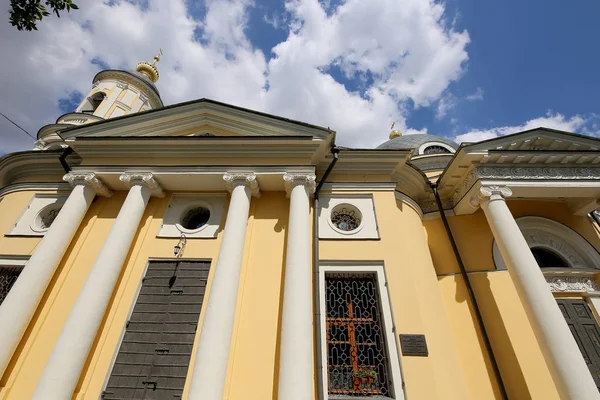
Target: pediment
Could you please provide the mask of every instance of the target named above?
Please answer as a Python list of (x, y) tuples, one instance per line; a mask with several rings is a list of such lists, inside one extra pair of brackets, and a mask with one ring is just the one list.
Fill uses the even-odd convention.
[(587, 151), (596, 151), (600, 149), (600, 140), (592, 137), (561, 131), (545, 128), (538, 128), (508, 135), (465, 146), (465, 151), (469, 153), (485, 151)]
[(133, 114), (62, 130), (58, 133), (64, 140), (83, 137), (164, 137), (187, 136), (223, 136), (292, 137), (305, 136), (324, 139), (334, 133), (330, 129), (222, 103), (206, 99), (202, 99), (154, 110)]

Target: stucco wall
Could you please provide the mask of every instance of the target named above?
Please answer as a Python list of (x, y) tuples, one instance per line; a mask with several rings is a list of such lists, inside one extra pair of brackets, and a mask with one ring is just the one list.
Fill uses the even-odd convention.
[[(507, 271), (496, 271), (492, 256), (493, 237), (482, 210), (478, 211), (472, 215), (449, 217), (449, 223), (475, 293), (509, 398), (530, 399), (557, 399), (558, 395), (522, 305)], [(491, 381), (492, 372), (476, 322), (472, 306), (467, 296), (466, 287), (440, 218), (424, 222), (429, 237), (428, 241), (448, 316), (451, 324), (456, 346), (469, 388), (470, 399), (493, 398)], [(514, 217), (537, 216), (553, 219), (564, 224), (577, 232), (592, 244), (596, 249), (600, 249), (600, 241), (597, 233), (587, 216), (573, 216), (564, 202), (512, 200), (507, 202)]]
[(454, 347), (451, 329), (427, 245), (427, 239), (421, 219), (412, 208), (396, 200), (392, 192), (377, 192), (373, 193), (381, 240), (321, 240), (319, 257), (323, 260), (382, 260), (384, 263), (397, 338), (399, 333), (425, 334), (429, 351), (429, 357), (401, 357), (401, 361), (407, 396), (411, 399), (467, 399), (467, 389), (457, 353)]

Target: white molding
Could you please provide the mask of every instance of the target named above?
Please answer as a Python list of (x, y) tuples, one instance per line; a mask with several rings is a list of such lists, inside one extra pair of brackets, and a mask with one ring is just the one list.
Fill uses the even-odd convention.
[[(347, 240), (358, 239), (380, 239), (376, 212), (372, 193), (363, 193), (361, 194), (333, 194), (320, 197), (318, 214), (320, 227), (319, 232), (319, 239), (343, 239)], [(361, 225), (356, 229), (349, 232), (342, 231), (336, 228), (331, 221), (331, 214), (334, 208), (342, 204), (347, 204), (358, 209), (361, 215)]]
[(23, 268), (26, 264), (30, 257), (29, 255), (25, 256), (21, 255), (0, 255), (0, 268), (3, 267), (19, 267)]
[(9, 232), (5, 233), (5, 236), (43, 236), (48, 232), (49, 228), (43, 229), (37, 227), (36, 220), (41, 211), (50, 206), (57, 204), (62, 207), (66, 201), (68, 196), (65, 194), (43, 193), (35, 193), (13, 224)]
[(397, 200), (405, 204), (414, 209), (420, 217), (422, 220), (424, 216), (424, 215), (422, 210), (418, 203), (413, 199), (409, 196), (401, 192), (395, 191), (394, 193), (396, 200)]
[(595, 279), (599, 272), (598, 270), (590, 269), (583, 270), (553, 269), (544, 269), (543, 273), (551, 291), (555, 293), (577, 293), (600, 292), (600, 286)]
[(327, 364), (326, 311), (325, 275), (329, 274), (344, 273), (357, 273), (374, 274), (378, 285), (379, 298), (382, 314), (382, 321), (385, 333), (386, 346), (388, 353), (388, 367), (390, 372), (391, 382), (390, 390), (393, 398), (397, 400), (405, 400), (405, 395), (403, 389), (401, 362), (392, 311), (391, 308), (391, 303), (387, 289), (387, 279), (383, 262), (369, 261), (342, 261), (328, 262), (320, 261), (318, 266), (319, 270), (319, 288), (321, 301), (319, 305), (321, 322), (321, 332), (317, 332), (321, 337), (321, 356), (323, 379), (323, 387), (319, 389), (322, 391), (324, 400), (329, 400), (328, 387)]
[(391, 191), (395, 190), (397, 183), (395, 182), (332, 182), (323, 184), (321, 189), (321, 193), (343, 191)]
[[(576, 232), (570, 228), (556, 221), (547, 218), (532, 216), (528, 216), (515, 219), (518, 225), (530, 247), (541, 247), (549, 249), (557, 253), (573, 268), (589, 268), (600, 269), (600, 254), (582, 237)], [(507, 269), (495, 240), (493, 241), (493, 259), (497, 269)]]
[[(197, 238), (208, 238), (212, 239), (216, 238), (221, 227), (225, 205), (226, 194), (202, 194), (180, 193), (173, 193), (170, 199), (168, 207), (163, 217), (163, 222), (159, 231), (156, 237), (179, 238), (183, 233), (188, 239)], [(207, 208), (210, 212), (209, 220), (205, 225), (198, 229), (194, 230), (187, 229), (180, 225), (181, 218), (186, 211), (199, 206)]]
[(60, 183), (16, 183), (6, 186), (0, 190), (0, 197), (2, 197), (12, 193), (23, 191), (35, 191), (37, 192), (42, 191), (71, 192), (71, 186), (67, 183)]

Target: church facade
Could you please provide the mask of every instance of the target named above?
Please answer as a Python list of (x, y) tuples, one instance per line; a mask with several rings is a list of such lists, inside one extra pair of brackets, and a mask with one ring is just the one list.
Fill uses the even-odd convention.
[(155, 83), (160, 76), (155, 61), (139, 63), (135, 71), (109, 70), (96, 74), (92, 90), (75, 111), (40, 129), (34, 150), (4, 155), (0, 160), (0, 400), (125, 399), (255, 400), (445, 399), (599, 399), (600, 380), (600, 224), (595, 211), (600, 205), (600, 139), (542, 128), (476, 143), (458, 144), (439, 136), (390, 134), (390, 140), (371, 150), (337, 146), (334, 130), (204, 99), (164, 107)]

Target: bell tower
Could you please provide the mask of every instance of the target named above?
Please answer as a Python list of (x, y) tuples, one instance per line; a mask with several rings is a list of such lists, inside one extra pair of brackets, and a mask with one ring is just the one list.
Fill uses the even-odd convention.
[(34, 149), (39, 150), (57, 149), (67, 147), (57, 133), (58, 131), (66, 128), (104, 120), (163, 107), (159, 92), (155, 85), (159, 78), (159, 71), (156, 66), (163, 54), (161, 49), (151, 62), (139, 62), (134, 70), (103, 70), (94, 77), (91, 91), (83, 99), (79, 106), (73, 112), (65, 114), (59, 117), (55, 124), (50, 124), (43, 127), (38, 131), (37, 139)]

